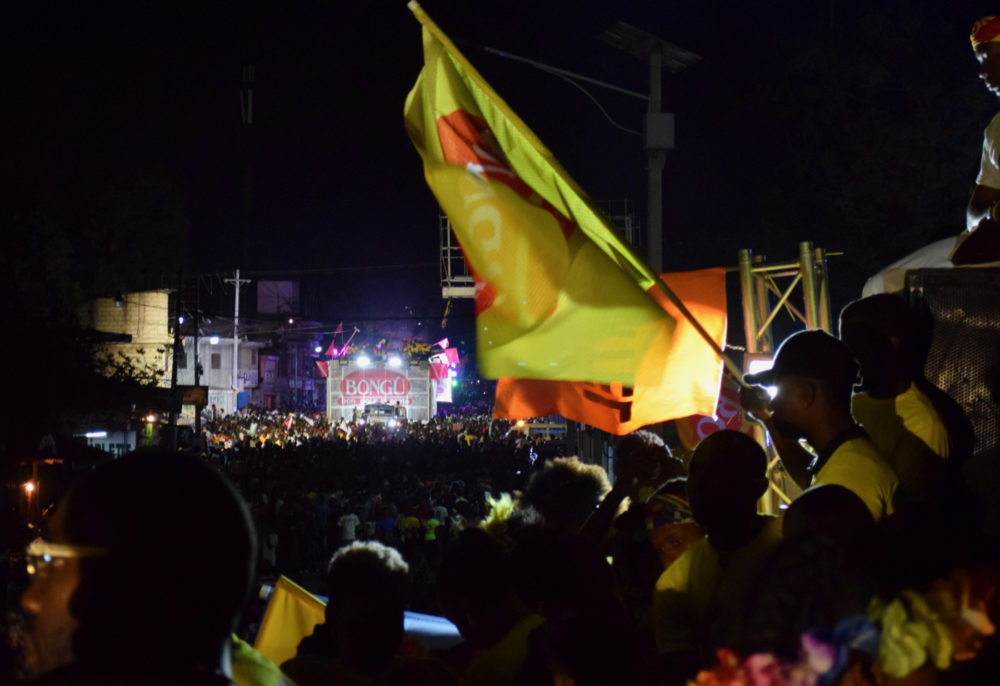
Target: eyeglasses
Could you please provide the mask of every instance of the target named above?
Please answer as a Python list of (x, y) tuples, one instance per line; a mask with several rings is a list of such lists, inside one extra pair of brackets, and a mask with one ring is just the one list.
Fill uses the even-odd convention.
[(94, 546), (85, 546), (69, 544), (50, 543), (41, 539), (37, 539), (28, 545), (26, 550), (27, 572), (32, 579), (44, 576), (50, 568), (62, 566), (66, 559), (102, 557), (109, 555), (110, 551), (106, 548)]

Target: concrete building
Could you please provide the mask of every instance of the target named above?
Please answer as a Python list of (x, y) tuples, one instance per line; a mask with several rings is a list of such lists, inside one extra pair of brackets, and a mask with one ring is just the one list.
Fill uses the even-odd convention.
[[(223, 337), (206, 332), (197, 339), (197, 357), (201, 367), (197, 385), (208, 387), (208, 408), (215, 406), (216, 410), (225, 414), (231, 413), (249, 403), (260, 382), (259, 367), (260, 350), (265, 344), (241, 339), (238, 344), (238, 361), (235, 381), (233, 377), (233, 355), (234, 349), (232, 336)], [(179, 385), (195, 385), (195, 367), (196, 361), (194, 336), (184, 336), (177, 360), (177, 381)], [(182, 422), (186, 423), (192, 410), (186, 407), (182, 415)]]
[(111, 342), (99, 344), (97, 351), (98, 356), (126, 357), (137, 369), (155, 371), (160, 374), (157, 386), (169, 388), (171, 376), (171, 353), (173, 341), (169, 325), (169, 289), (129, 293), (115, 298), (96, 298), (78, 309), (78, 317), (82, 327), (110, 334), (123, 334), (131, 337), (131, 342)]

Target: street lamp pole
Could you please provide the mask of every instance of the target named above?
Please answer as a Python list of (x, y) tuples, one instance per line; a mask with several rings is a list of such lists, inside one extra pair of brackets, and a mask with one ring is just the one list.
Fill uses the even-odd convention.
[(650, 88), (644, 133), (647, 156), (647, 259), (651, 267), (658, 273), (662, 272), (663, 242), (663, 172), (667, 151), (674, 148), (675, 129), (673, 113), (662, 112), (661, 76), (664, 69), (675, 74), (699, 60), (699, 56), (656, 36), (623, 22), (617, 22), (599, 37), (602, 41), (643, 61), (648, 61), (650, 72)]
[[(200, 386), (201, 366), (200, 357), (199, 334), (201, 315), (200, 310), (195, 310), (194, 317), (194, 385), (196, 388)], [(200, 446), (201, 432), (201, 414), (202, 408), (197, 405), (195, 407), (195, 440), (196, 446)]]
[[(601, 40), (615, 48), (623, 50), (644, 61), (648, 59), (650, 71), (650, 92), (645, 95), (497, 49), (484, 47), (487, 52), (528, 64), (538, 69), (571, 81), (579, 81), (592, 84), (648, 101), (644, 130), (644, 146), (647, 152), (647, 231), (646, 252), (647, 262), (656, 273), (662, 272), (663, 256), (663, 173), (667, 152), (674, 148), (675, 125), (673, 113), (662, 112), (662, 96), (661, 81), (663, 69), (675, 74), (701, 57), (621, 21), (600, 35)], [(624, 128), (612, 121), (615, 126), (630, 133), (639, 133)], [(584, 91), (595, 103), (594, 97)]]

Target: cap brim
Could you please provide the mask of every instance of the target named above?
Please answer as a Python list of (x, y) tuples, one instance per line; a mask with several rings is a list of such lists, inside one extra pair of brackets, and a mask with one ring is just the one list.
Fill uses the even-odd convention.
[(775, 373), (773, 369), (769, 369), (755, 374), (745, 374), (743, 378), (746, 383), (754, 385), (769, 386), (775, 385)]

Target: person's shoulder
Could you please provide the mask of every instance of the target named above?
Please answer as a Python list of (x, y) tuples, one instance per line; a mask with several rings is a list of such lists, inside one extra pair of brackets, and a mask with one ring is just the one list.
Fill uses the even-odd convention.
[(697, 567), (699, 559), (711, 551), (707, 536), (703, 536), (686, 550), (663, 571), (657, 581), (655, 587), (657, 591), (670, 590), (683, 590), (690, 580), (693, 568)]
[(943, 425), (943, 421), (933, 401), (927, 393), (911, 383), (908, 389), (896, 397), (896, 403), (897, 411), (904, 420), (908, 419), (919, 420), (936, 424)]
[(859, 478), (870, 482), (873, 486), (877, 484), (894, 484), (898, 482), (898, 477), (888, 461), (868, 436), (861, 436), (848, 440), (837, 449), (820, 472), (826, 471), (829, 475), (849, 473), (852, 483)]
[(996, 133), (1000, 133), (1000, 111), (994, 115), (990, 122), (987, 126), (987, 134)]

